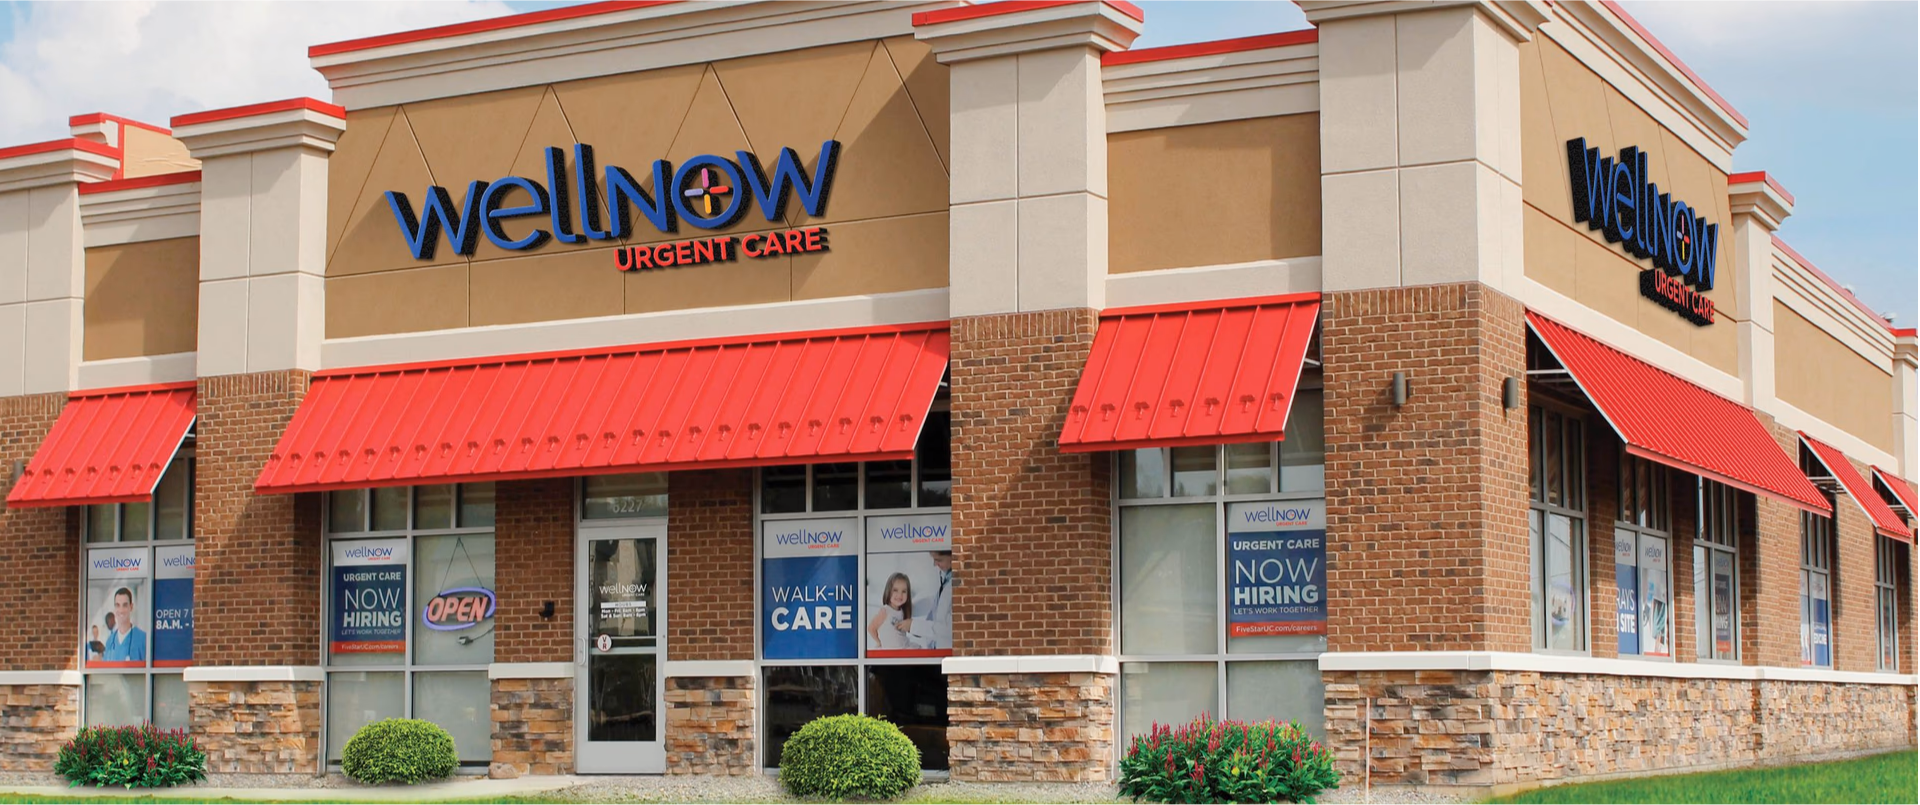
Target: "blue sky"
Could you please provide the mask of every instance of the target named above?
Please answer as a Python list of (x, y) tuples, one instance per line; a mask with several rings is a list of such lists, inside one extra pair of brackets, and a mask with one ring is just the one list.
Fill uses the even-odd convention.
[[(1799, 252), (1905, 328), (1920, 322), (1920, 247), (1915, 222), (1920, 219), (1920, 91), (1919, 4), (1904, 2), (1680, 2), (1624, 0), (1626, 8), (1751, 121), (1751, 138), (1735, 151), (1736, 170), (1767, 170), (1796, 196), (1798, 209), (1779, 234)], [(0, 145), (64, 136), (66, 116), (100, 110), (161, 123), (174, 114), (301, 95), (327, 96), (325, 84), (306, 64), (304, 47), (312, 44), (565, 4), (468, 0), (462, 2), (294, 3), (78, 3), (0, 2), (0, 131)], [(1306, 25), (1299, 8), (1283, 0), (1244, 2), (1144, 0), (1148, 29), (1135, 47), (1150, 47), (1298, 29)]]

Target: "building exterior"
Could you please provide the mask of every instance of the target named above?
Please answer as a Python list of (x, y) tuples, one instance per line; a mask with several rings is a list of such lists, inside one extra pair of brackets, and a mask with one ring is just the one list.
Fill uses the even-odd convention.
[(166, 129), (99, 113), (73, 118), (73, 139), (0, 149), (0, 564), (13, 580), (0, 589), (0, 769), (42, 772), (76, 726), (150, 720), (202, 736), (216, 772), (324, 773), (358, 725), (401, 714), (443, 723), (465, 762), (500, 775), (575, 773), (745, 774), (776, 765), (783, 737), (818, 714), (872, 712), (902, 725), (930, 767), (975, 780), (1109, 780), (1129, 735), (1203, 713), (1300, 720), (1335, 747), (1344, 774), (1376, 784), (1486, 787), (1843, 755), (1915, 745), (1913, 483), (1920, 470), (1916, 343), (1773, 235), (1795, 200), (1772, 176), (1730, 170), (1747, 121), (1614, 4), (1303, 2), (1313, 30), (1132, 51), (1146, 20), (1128, 3), (603, 3), (312, 47), (334, 96), (180, 115)]

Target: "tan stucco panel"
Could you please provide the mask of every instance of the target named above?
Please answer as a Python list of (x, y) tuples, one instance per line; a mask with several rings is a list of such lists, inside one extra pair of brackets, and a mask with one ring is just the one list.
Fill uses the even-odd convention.
[(85, 256), (85, 277), (83, 359), (91, 361), (196, 351), (197, 345), (197, 310), (199, 290), (199, 244), (196, 236), (86, 249)]
[(817, 299), (867, 293), (882, 293), (945, 287), (948, 283), (949, 217), (945, 211), (923, 215), (827, 225), (830, 248), (825, 252), (794, 255), (793, 292), (794, 299)]
[(1119, 133), (1108, 136), (1109, 232), (1109, 271), (1115, 273), (1320, 255), (1321, 245), (1319, 115), (1310, 113)]
[(173, 137), (143, 128), (122, 125), (121, 130), (123, 150), (122, 163), (124, 179), (196, 170), (200, 169), (200, 162), (192, 158), (184, 144)]
[(468, 326), (469, 266), (463, 262), (459, 264), (340, 277), (329, 277), (326, 281), (326, 330), (329, 338), (339, 338), (447, 329)]
[(1882, 450), (1896, 453), (1892, 427), (1892, 375), (1885, 369), (1872, 363), (1777, 299), (1774, 303), (1775, 394), (1783, 401), (1845, 431)]
[[(1730, 374), (1738, 374), (1738, 345), (1733, 316), (1739, 279), (1733, 256), (1733, 234), (1725, 174), (1552, 40), (1540, 36), (1520, 48), (1525, 268), (1526, 276)], [(1714, 289), (1707, 292), (1719, 311), (1716, 324), (1700, 328), (1638, 293), (1638, 272), (1653, 265), (1633, 257), (1619, 245), (1606, 242), (1603, 233), (1574, 222), (1566, 142), (1579, 136), (1608, 156), (1631, 144), (1648, 152), (1648, 176), (1665, 192), (1694, 206), (1697, 215), (1719, 225)]]
[[(392, 282), (329, 282), (328, 289), (353, 297), (329, 297), (328, 337), (611, 315), (937, 287), (946, 284), (947, 68), (911, 37), (860, 42), (352, 112), (329, 178), (329, 279), (394, 272), (408, 277)], [(444, 186), (458, 207), (470, 182), (517, 174), (546, 183), (543, 148), (564, 147), (570, 170), (576, 141), (594, 146), (597, 168), (624, 166), (652, 193), (651, 162), (663, 158), (676, 165), (696, 155), (752, 151), (770, 169), (783, 146), (795, 149), (811, 172), (826, 139), (839, 139), (842, 149), (826, 214), (814, 221), (791, 199), (783, 219), (769, 222), (754, 203), (741, 221), (721, 232), (702, 231), (682, 221), (676, 232), (662, 234), (637, 214), (627, 241), (549, 242), (534, 252), (505, 252), (481, 236), (472, 256), (459, 256), (444, 233), (432, 261), (413, 260), (382, 193), (399, 190), (420, 210), (428, 185)], [(833, 253), (798, 260), (789, 257), (623, 274), (616, 270), (612, 247), (820, 224), (833, 228)], [(434, 302), (416, 314), (378, 297), (419, 291), (449, 298), (457, 285), (458, 306)], [(506, 222), (510, 238), (551, 226), (544, 216)], [(508, 206), (528, 200), (516, 191)]]

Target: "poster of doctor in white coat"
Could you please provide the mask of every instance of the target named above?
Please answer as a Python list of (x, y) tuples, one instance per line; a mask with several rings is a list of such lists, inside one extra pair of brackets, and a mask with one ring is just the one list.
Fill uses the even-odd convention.
[(865, 619), (862, 624), (868, 657), (923, 657), (951, 655), (951, 617), (954, 580), (948, 514), (870, 518), (867, 522)]

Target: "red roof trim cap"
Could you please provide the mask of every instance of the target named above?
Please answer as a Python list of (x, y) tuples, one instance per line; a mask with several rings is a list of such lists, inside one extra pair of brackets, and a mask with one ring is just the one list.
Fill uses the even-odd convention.
[(172, 118), (171, 123), (175, 128), (193, 125), (301, 109), (313, 111), (344, 120), (347, 111), (342, 107), (312, 98), (297, 98), (186, 114)]
[(1001, 0), (997, 2), (976, 4), (916, 13), (912, 16), (912, 25), (917, 26), (938, 24), (1089, 2), (1102, 2), (1136, 21), (1145, 22), (1145, 12), (1137, 6), (1124, 0)]
[(1753, 182), (1763, 182), (1779, 193), (1790, 205), (1795, 202), (1794, 196), (1780, 183), (1765, 171), (1753, 171), (1732, 174), (1728, 176), (1729, 185)]
[(69, 126), (73, 127), (108, 122), (144, 129), (165, 135), (171, 136), (171, 130), (160, 126), (106, 113), (93, 113), (69, 117)]
[(535, 11), (486, 19), (426, 28), (310, 46), (308, 54), (310, 58), (371, 49), (388, 46), (526, 26), (547, 22), (592, 16), (671, 3), (678, 0), (611, 0)]
[(0, 159), (72, 149), (102, 156), (118, 158), (122, 155), (120, 149), (90, 140), (74, 138), (63, 139), (4, 148), (0, 148)]
[(1102, 54), (1102, 66), (1111, 66), (1218, 55), (1306, 44), (1317, 42), (1317, 27), (1300, 30), (1255, 36), (1126, 51), (1116, 51)]
[(1920, 328), (1890, 328), (1893, 335), (1897, 338), (1913, 338), (1920, 334)]
[(1913, 533), (1897, 514), (1893, 512), (1858, 472), (1843, 452), (1800, 431), (1798, 435), (1868, 517), (1878, 533), (1907, 542), (1913, 542)]
[(1788, 255), (1803, 267), (1810, 271), (1834, 291), (1897, 337), (1900, 333), (1891, 327), (1891, 323), (1869, 307), (1855, 295), (1845, 289), (1829, 275), (1808, 260), (1775, 234), (1771, 236), (1773, 245)]
[(191, 170), (126, 179), (84, 183), (79, 186), (79, 194), (86, 195), (198, 182), (202, 180), (201, 170)]
[(1830, 515), (1832, 507), (1751, 409), (1529, 309), (1526, 323), (1632, 453), (1689, 472), (1762, 494), (1809, 511)]
[(1671, 51), (1666, 46), (1614, 0), (1602, 0), (1602, 4), (1614, 13), (1642, 38), (1720, 107), (1744, 127), (1749, 126), (1749, 121)]

